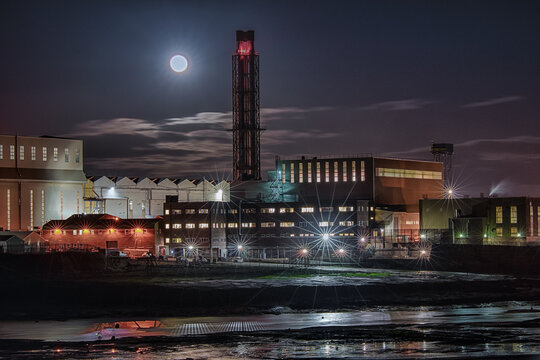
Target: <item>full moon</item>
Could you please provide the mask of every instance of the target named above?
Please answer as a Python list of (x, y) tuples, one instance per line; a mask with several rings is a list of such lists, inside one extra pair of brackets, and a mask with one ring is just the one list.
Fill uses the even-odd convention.
[(181, 55), (175, 55), (171, 57), (170, 62), (170, 66), (173, 71), (179, 73), (183, 72), (187, 69), (188, 65), (188, 61), (187, 61), (186, 57), (185, 57)]

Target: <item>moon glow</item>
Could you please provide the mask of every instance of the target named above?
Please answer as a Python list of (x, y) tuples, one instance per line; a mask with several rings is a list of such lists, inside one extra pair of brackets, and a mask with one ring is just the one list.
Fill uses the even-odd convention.
[(171, 57), (170, 62), (170, 66), (173, 71), (179, 73), (183, 72), (187, 69), (188, 65), (188, 61), (187, 61), (186, 57), (185, 57), (181, 55), (175, 55)]

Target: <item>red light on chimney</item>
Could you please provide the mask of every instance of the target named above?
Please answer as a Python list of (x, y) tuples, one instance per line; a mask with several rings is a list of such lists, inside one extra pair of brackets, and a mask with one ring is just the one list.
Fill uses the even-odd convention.
[(238, 42), (238, 46), (237, 53), (240, 55), (250, 55), (252, 50), (252, 45), (251, 41), (240, 41)]

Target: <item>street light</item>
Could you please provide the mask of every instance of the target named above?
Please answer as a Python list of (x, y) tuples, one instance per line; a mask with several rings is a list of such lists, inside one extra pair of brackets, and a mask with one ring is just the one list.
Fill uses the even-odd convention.
[(324, 241), (328, 241), (329, 239), (329, 235), (328, 233), (324, 233), (322, 236), (322, 238)]
[(238, 250), (242, 250), (243, 246), (242, 245), (238, 245), (237, 248)]

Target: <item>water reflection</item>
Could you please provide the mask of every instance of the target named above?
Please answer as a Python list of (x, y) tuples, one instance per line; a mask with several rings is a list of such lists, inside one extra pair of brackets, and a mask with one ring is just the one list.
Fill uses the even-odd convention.
[[(36, 339), (52, 343), (46, 350), (39, 347), (26, 352), (5, 353), (0, 350), (0, 358), (38, 358), (54, 353), (62, 358), (83, 357), (103, 359), (172, 359), (180, 357), (233, 359), (244, 358), (306, 358), (320, 356), (336, 358), (415, 356), (427, 357), (446, 356), (453, 354), (474, 355), (540, 353), (540, 329), (534, 326), (520, 327), (519, 323), (540, 317), (539, 313), (532, 311), (538, 304), (512, 302), (479, 307), (461, 306), (431, 308), (426, 307), (380, 308), (363, 311), (312, 313), (291, 313), (238, 316), (143, 319), (119, 319), (52, 321), (16, 321), (0, 323), (0, 339)], [(348, 338), (346, 333), (334, 339), (332, 330), (326, 340), (297, 340), (287, 336), (288, 332), (282, 332), (280, 336), (265, 337), (262, 332), (327, 327), (341, 327), (345, 326), (366, 327), (363, 335)], [(189, 339), (193, 335), (242, 332), (237, 343), (223, 344), (211, 344), (199, 343), (179, 346), (172, 342), (167, 342), (157, 349), (151, 338), (156, 336)], [(136, 349), (126, 349), (111, 341), (128, 337), (142, 338)], [(469, 334), (479, 340), (463, 343), (439, 340), (433, 341), (435, 334), (446, 333), (448, 338), (461, 339)], [(87, 342), (89, 347), (81, 347), (75, 343), (72, 347), (53, 347), (56, 341)], [(422, 341), (407, 341), (392, 330), (427, 338)], [(256, 337), (248, 337), (253, 332), (259, 333)], [(379, 332), (373, 336), (371, 329), (375, 329)], [(204, 341), (204, 337), (198, 337), (196, 341)]]

